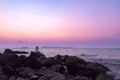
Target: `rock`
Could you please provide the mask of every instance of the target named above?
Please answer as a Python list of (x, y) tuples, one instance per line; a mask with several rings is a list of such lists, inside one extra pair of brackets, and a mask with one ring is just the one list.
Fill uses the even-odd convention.
[(95, 80), (113, 80), (115, 79), (110, 76), (104, 73), (102, 73), (98, 75)]
[(16, 54), (28, 54), (30, 52), (22, 51), (14, 51), (11, 53)]
[(21, 67), (22, 65), (21, 61), (18, 55), (11, 55), (6, 59), (9, 60), (8, 63), (12, 63), (17, 67)]
[(101, 64), (98, 63), (94, 63), (88, 62), (86, 66), (86, 68), (99, 71), (99, 72), (104, 73), (108, 71), (109, 71), (109, 69)]
[(35, 74), (34, 70), (31, 69), (27, 67), (23, 68), (19, 68), (17, 69), (17, 73), (20, 77), (27, 78), (28, 78), (35, 75)]
[(46, 59), (46, 60), (43, 64), (43, 66), (50, 68), (53, 64), (54, 65), (60, 64), (59, 61), (55, 60), (54, 57), (50, 57)]
[(42, 76), (46, 74), (46, 73), (50, 73), (54, 72), (52, 69), (48, 68), (44, 69), (41, 69), (37, 70), (36, 75)]
[(10, 63), (16, 64), (14, 65), (17, 67), (21, 67), (22, 66), (19, 56), (14, 54), (2, 54), (0, 57), (0, 64), (3, 65)]
[(68, 55), (64, 56), (64, 59), (63, 59), (66, 66), (67, 66), (69, 75), (74, 75), (75, 76), (80, 75), (81, 71), (80, 73), (80, 70), (84, 70), (85, 68), (86, 62), (82, 59), (79, 58), (75, 56), (66, 56)]
[(68, 70), (67, 66), (63, 65), (61, 65), (58, 71), (60, 73), (66, 75), (68, 75)]
[(28, 54), (28, 52), (22, 51), (13, 51), (10, 49), (5, 49), (4, 54)]
[(37, 59), (30, 57), (28, 57), (26, 63), (25, 64), (26, 66), (31, 68), (34, 69), (38, 69), (42, 67), (41, 62), (40, 63)]
[(83, 76), (77, 76), (73, 79), (76, 80), (89, 80), (87, 77)]
[(6, 49), (3, 54), (0, 55), (0, 69), (3, 69), (1, 70), (0, 71), (0, 79), (2, 79), (4, 80), (9, 78), (9, 80), (43, 80), (114, 80), (114, 76), (107, 67), (103, 66), (103, 65), (98, 63), (86, 62), (82, 59), (79, 58), (75, 56), (71, 56), (65, 55), (66, 56), (57, 55), (54, 57), (49, 57), (47, 58), (46, 56), (39, 52), (31, 52), (30, 56), (28, 57), (27, 57), (23, 55), (19, 56), (15, 54), (20, 52), (18, 51), (13, 51), (9, 49)]
[(30, 77), (30, 80), (38, 80), (39, 76), (38, 75), (34, 75)]
[(28, 57), (32, 58), (37, 59), (41, 57), (44, 58), (46, 58), (45, 55), (39, 52), (40, 53), (36, 52), (31, 52), (30, 56)]
[(7, 53), (7, 54), (11, 54), (13, 51), (9, 49), (5, 49), (4, 54)]
[(35, 59), (41, 63), (45, 62), (43, 61), (47, 59), (45, 55), (40, 52), (31, 52), (30, 56), (28, 57), (31, 58)]
[(26, 78), (22, 78), (20, 77), (15, 80), (30, 80), (28, 78), (24, 79)]
[(15, 74), (15, 70), (13, 66), (8, 64), (7, 64), (3, 67), (2, 68), (3, 73), (7, 75), (9, 78), (10, 76)]
[(30, 56), (27, 58), (27, 63), (26, 63), (28, 67), (35, 69), (38, 69), (42, 67), (42, 62), (46, 59), (45, 55), (41, 54), (43, 53), (31, 52)]
[(62, 58), (62, 56), (61, 55), (57, 55), (53, 58), (55, 58), (55, 60), (61, 60)]
[(28, 58), (24, 55), (22, 55), (20, 56), (20, 60), (21, 62), (23, 67), (27, 67), (28, 65), (27, 66), (28, 62)]
[(12, 76), (8, 79), (11, 80), (16, 80), (16, 77), (14, 76)]
[(0, 67), (0, 80), (8, 80), (7, 74), (6, 76), (2, 71)]
[(79, 58), (75, 56), (71, 56), (65, 55), (64, 57), (63, 55), (63, 60), (64, 60), (66, 64), (74, 63), (78, 62), (76, 63), (85, 63), (83, 64), (87, 63), (82, 59)]
[(105, 72), (109, 71), (109, 69), (101, 64), (97, 63), (95, 63), (87, 62), (86, 67), (86, 69), (82, 71), (84, 75), (84, 76), (91, 77), (93, 79), (94, 79), (101, 73), (107, 73)]
[(50, 72), (52, 73), (49, 72), (47, 73), (38, 79), (39, 80), (65, 80), (66, 79), (65, 76), (59, 73), (55, 72)]
[(53, 71), (58, 72), (61, 66), (62, 65), (56, 64), (58, 65), (52, 65), (51, 68)]
[(113, 78), (115, 78), (114, 73), (112, 71), (108, 71), (107, 74), (108, 75), (112, 77)]
[(8, 80), (8, 77), (4, 74), (0, 74), (0, 80)]

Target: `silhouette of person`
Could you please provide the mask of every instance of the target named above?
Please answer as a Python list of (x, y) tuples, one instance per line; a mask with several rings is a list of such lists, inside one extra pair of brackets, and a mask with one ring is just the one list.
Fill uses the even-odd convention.
[(36, 45), (35, 52), (39, 52), (39, 47), (37, 46)]

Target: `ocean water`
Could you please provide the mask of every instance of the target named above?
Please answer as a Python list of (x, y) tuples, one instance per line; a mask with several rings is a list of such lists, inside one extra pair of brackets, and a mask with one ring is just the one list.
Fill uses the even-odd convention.
[[(120, 48), (68, 48), (62, 47), (64, 48), (60, 47), (61, 48), (55, 47), (57, 48), (53, 47), (47, 47), (49, 48), (45, 47), (47, 48), (40, 48), (40, 51), (48, 57), (50, 57), (54, 56), (58, 54), (63, 55), (71, 55), (79, 57), (86, 60), (87, 61), (96, 62), (101, 63), (106, 66), (109, 67), (110, 70), (115, 74), (115, 78), (118, 79), (120, 79)], [(13, 50), (24, 51), (29, 51), (27, 52), (34, 51), (34, 48), (10, 48)], [(4, 48), (1, 48), (0, 50), (1, 54), (4, 50)], [(25, 55), (28, 56), (29, 56), (29, 54)]]

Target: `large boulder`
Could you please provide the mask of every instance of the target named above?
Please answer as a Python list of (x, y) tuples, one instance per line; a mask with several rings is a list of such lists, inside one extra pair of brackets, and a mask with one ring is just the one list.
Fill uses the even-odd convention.
[(0, 55), (0, 64), (3, 65), (8, 64), (6, 63), (11, 63), (15, 64), (16, 67), (21, 67), (22, 65), (21, 61), (18, 55), (12, 54), (6, 54), (2, 53), (4, 54)]
[(95, 70), (100, 72), (101, 73), (107, 73), (105, 72), (109, 71), (109, 69), (103, 65), (98, 63), (87, 62), (86, 68), (89, 69)]
[(101, 64), (97, 63), (87, 62), (86, 67), (85, 65), (85, 70), (81, 70), (81, 72), (84, 76), (91, 77), (93, 79), (94, 79), (101, 73), (107, 73), (105, 72), (109, 71), (109, 69)]
[(46, 56), (39, 52), (31, 52), (30, 56), (27, 58), (27, 65), (31, 68), (41, 68), (41, 67), (43, 63), (47, 58), (45, 57)]
[(7, 80), (8, 78), (8, 76), (4, 74), (1, 68), (0, 69), (0, 80)]
[(43, 76), (38, 79), (39, 80), (65, 80), (66, 79), (65, 76), (59, 73), (55, 72), (47, 72), (47, 73), (43, 75)]
[(84, 70), (85, 68), (86, 62), (82, 59), (79, 58), (75, 56), (67, 56), (67, 55), (63, 57), (63, 61), (65, 65), (66, 67), (67, 65), (69, 75), (74, 75), (75, 76), (80, 75), (81, 71), (79, 70)]
[(28, 61), (27, 63), (28, 59), (25, 55), (21, 55), (20, 58), (21, 62), (23, 67), (27, 67)]
[(76, 80), (89, 80), (87, 77), (83, 76), (77, 76), (73, 79)]
[(34, 69), (38, 69), (42, 67), (41, 62), (38, 61), (34, 58), (29, 58), (31, 57), (27, 58), (26, 65), (25, 63), (26, 66), (31, 68)]
[(40, 58), (40, 57), (44, 59), (45, 57), (46, 59), (45, 55), (40, 52), (31, 52), (30, 56), (28, 57), (33, 58), (37, 59)]
[(10, 63), (12, 64), (8, 63), (10, 64), (7, 64), (4, 66), (2, 68), (3, 73), (7, 75), (9, 78), (10, 76), (15, 74), (15, 69), (14, 64)]
[(60, 63), (57, 59), (56, 61), (54, 57), (50, 57), (48, 58), (45, 60), (44, 59), (44, 63), (42, 65), (46, 67), (50, 67), (49, 68), (53, 65), (61, 64)]
[(95, 80), (114, 80), (114, 78), (104, 73), (102, 73), (98, 75)]
[(11, 80), (16, 80), (16, 76), (13, 76), (13, 75), (8, 79)]
[(5, 53), (9, 54), (12, 54), (14, 52), (10, 49), (5, 49), (3, 54), (7, 54)]
[(20, 67), (22, 68), (18, 68), (16, 71), (18, 76), (25, 78), (29, 78), (34, 75), (35, 75), (34, 69), (33, 71), (31, 68), (27, 67)]

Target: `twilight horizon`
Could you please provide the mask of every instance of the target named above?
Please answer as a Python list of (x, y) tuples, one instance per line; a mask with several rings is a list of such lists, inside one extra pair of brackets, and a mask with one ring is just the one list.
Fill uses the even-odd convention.
[(56, 47), (63, 46), (73, 47), (92, 48), (120, 48), (120, 0), (0, 0), (0, 47), (11, 47), (32, 46), (32, 47), (37, 45), (40, 46), (58, 46)]

